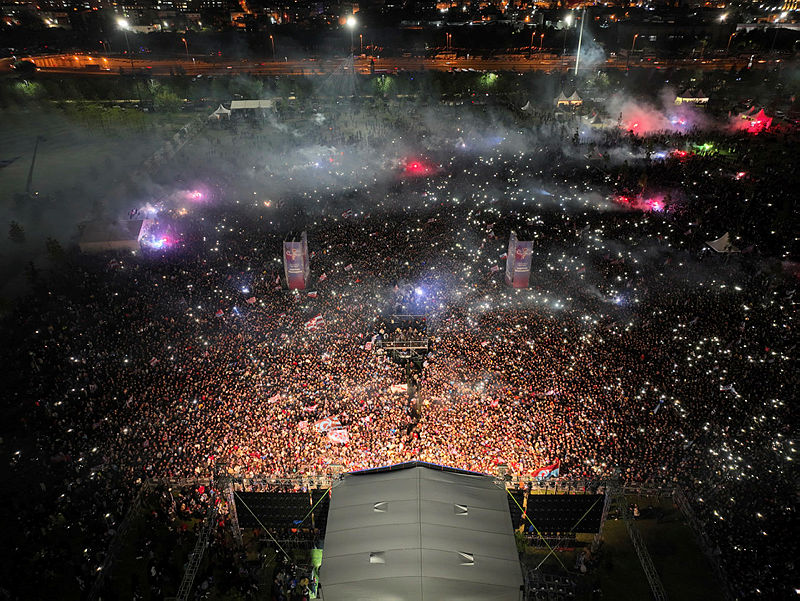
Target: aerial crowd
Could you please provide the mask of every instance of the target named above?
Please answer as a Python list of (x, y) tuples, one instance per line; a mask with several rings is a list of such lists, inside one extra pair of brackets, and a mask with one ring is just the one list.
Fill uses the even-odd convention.
[[(747, 205), (779, 201), (781, 192), (771, 180), (772, 170), (742, 136), (718, 136), (739, 162), (734, 169), (722, 155), (613, 162), (557, 147), (543, 150), (553, 154), (560, 183), (538, 193), (540, 203), (481, 199), (456, 160), (430, 179), (400, 181), (383, 200), (319, 214), (268, 209), (260, 215), (220, 200), (187, 213), (168, 206), (160, 217), (179, 233), (173, 246), (129, 256), (72, 256), (52, 274), (31, 273), (34, 291), (10, 317), (4, 363), (8, 368), (5, 449), (21, 491), (36, 494), (36, 503), (11, 495), (17, 549), (30, 569), (53, 570), (53, 564), (71, 565), (84, 591), (139, 485), (149, 479), (209, 478), (221, 462), (232, 476), (247, 478), (301, 478), (417, 460), (494, 474), (501, 465), (524, 484), (538, 469), (559, 461), (561, 479), (682, 486), (707, 530), (738, 594), (747, 599), (784, 593), (790, 565), (794, 444), (792, 394), (799, 384), (794, 362), (794, 275), (778, 272), (793, 252), (775, 236), (778, 211)], [(403, 305), (400, 291), (414, 290), (415, 309), (428, 313), (425, 335), (431, 344), (412, 395), (396, 385), (407, 383), (407, 372), (371, 344), (388, 316)], [(311, 270), (307, 291), (287, 291), (281, 261), (281, 241), (288, 222), (308, 229)], [(529, 289), (511, 289), (503, 281), (507, 240), (512, 230), (535, 243)], [(577, 199), (601, 181), (623, 197), (678, 187), (657, 210)], [(728, 231), (740, 235), (745, 253), (715, 253), (703, 243)], [(512, 169), (517, 156), (498, 168), (499, 148), (472, 164), (475, 182), (489, 172)], [(623, 143), (638, 153), (641, 140), (599, 136), (588, 152), (600, 156)], [(83, 532), (79, 549), (46, 545), (42, 541), (67, 527)], [(687, 147), (691, 136), (661, 134), (651, 143)], [(577, 191), (562, 185), (565, 172), (576, 179)], [(510, 171), (503, 181), (514, 187), (519, 177)], [(327, 417), (336, 421), (333, 431), (318, 424)]]

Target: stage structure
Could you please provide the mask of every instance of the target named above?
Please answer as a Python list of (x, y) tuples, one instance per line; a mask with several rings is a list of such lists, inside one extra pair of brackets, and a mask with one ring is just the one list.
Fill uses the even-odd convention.
[(304, 290), (307, 285), (310, 270), (307, 240), (307, 235), (305, 231), (298, 236), (290, 233), (283, 243), (283, 255), (285, 274), (287, 285), (290, 290)]
[(525, 288), (529, 287), (529, 282), (532, 258), (532, 241), (523, 241), (519, 240), (516, 232), (512, 231), (510, 235), (507, 256), (505, 279), (507, 284), (516, 288)]
[(412, 463), (348, 474), (332, 490), (320, 577), (325, 601), (377, 601), (403, 599), (410, 601), (437, 600), (482, 601), (487, 599), (517, 601), (521, 598), (523, 579), (505, 493), (490, 476), (421, 463)]

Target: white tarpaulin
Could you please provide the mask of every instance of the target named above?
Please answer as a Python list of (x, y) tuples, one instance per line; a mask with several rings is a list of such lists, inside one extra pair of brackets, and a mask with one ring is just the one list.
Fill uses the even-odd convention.
[(733, 246), (730, 241), (730, 234), (727, 232), (718, 239), (713, 241), (708, 241), (705, 243), (715, 251), (721, 253), (736, 253), (740, 252), (739, 249)]
[(274, 100), (260, 99), (262, 100), (232, 100), (230, 110), (253, 109), (272, 109), (274, 106)]
[(489, 476), (463, 472), (450, 472), (412, 464), (406, 468), (374, 473), (349, 474), (332, 489), (320, 578), (326, 601), (488, 601), (518, 601), (523, 581), (506, 494)]

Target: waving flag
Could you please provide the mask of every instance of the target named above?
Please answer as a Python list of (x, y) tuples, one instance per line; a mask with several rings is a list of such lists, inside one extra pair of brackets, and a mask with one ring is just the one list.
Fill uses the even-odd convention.
[(349, 442), (349, 432), (345, 429), (340, 429), (336, 430), (332, 430), (328, 431), (327, 436), (330, 441), (339, 443), (344, 444)]
[(323, 316), (319, 314), (304, 324), (307, 330), (315, 331), (321, 329), (325, 327), (325, 322)]
[(308, 412), (312, 412), (316, 410), (319, 405), (319, 403), (318, 403), (311, 406), (305, 406), (303, 407), (303, 411)]
[(321, 282), (326, 280), (327, 279), (327, 275), (323, 272), (319, 277), (318, 281)]
[(407, 384), (394, 384), (390, 386), (389, 391), (392, 393), (400, 393), (407, 392), (408, 388)]
[(256, 297), (254, 296), (249, 298), (245, 300), (245, 302), (252, 305), (256, 303)]
[(533, 473), (533, 478), (539, 480), (543, 480), (552, 477), (558, 477), (560, 470), (560, 460), (556, 459), (555, 463), (545, 467), (537, 469)]
[(338, 417), (327, 417), (318, 421), (313, 424), (314, 429), (319, 432), (326, 432), (334, 429), (341, 428), (341, 424)]

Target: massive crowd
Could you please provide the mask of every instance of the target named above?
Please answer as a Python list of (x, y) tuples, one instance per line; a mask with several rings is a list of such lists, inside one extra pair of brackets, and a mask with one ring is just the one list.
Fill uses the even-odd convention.
[[(562, 478), (682, 485), (717, 547), (738, 597), (775, 599), (788, 594), (796, 545), (790, 535), (795, 506), (793, 393), (799, 386), (794, 358), (794, 280), (774, 269), (794, 256), (784, 188), (771, 179), (788, 141), (717, 134), (725, 153), (648, 160), (641, 157), (641, 140), (610, 133), (594, 136), (589, 156), (564, 126), (532, 157), (497, 142), (483, 144), (476, 155), (441, 158), (436, 175), (379, 188), (327, 211), (240, 207), (223, 196), (188, 211), (166, 206), (160, 218), (179, 234), (173, 246), (129, 256), (72, 257), (50, 276), (35, 276), (35, 290), (6, 322), (7, 416), (3, 445), (16, 483), (10, 502), (12, 559), (2, 569), (44, 576), (35, 583), (3, 578), (11, 598), (24, 598), (47, 582), (85, 592), (136, 489), (145, 479), (208, 478), (221, 458), (237, 477), (295, 477), (329, 473), (332, 464), (354, 470), (418, 459), (492, 474), (501, 463), (522, 480), (558, 459)], [(395, 310), (411, 299), (429, 315), (423, 332), (432, 342), (413, 399), (395, 385), (407, 382), (407, 371), (370, 345)], [(308, 228), (312, 294), (282, 287), (281, 241), (287, 222)], [(512, 229), (535, 241), (530, 289), (512, 290), (503, 284), (505, 246)], [(730, 230), (747, 254), (706, 256), (703, 242)], [(622, 208), (607, 199), (614, 195), (662, 198), (663, 207)], [(325, 417), (336, 417), (350, 438), (344, 444), (314, 426)], [(657, 146), (688, 148), (698, 135), (660, 135), (649, 140)], [(624, 146), (631, 159), (613, 161), (607, 154)], [(308, 327), (321, 314), (324, 327)], [(80, 544), (53, 545), (58, 538)]]

